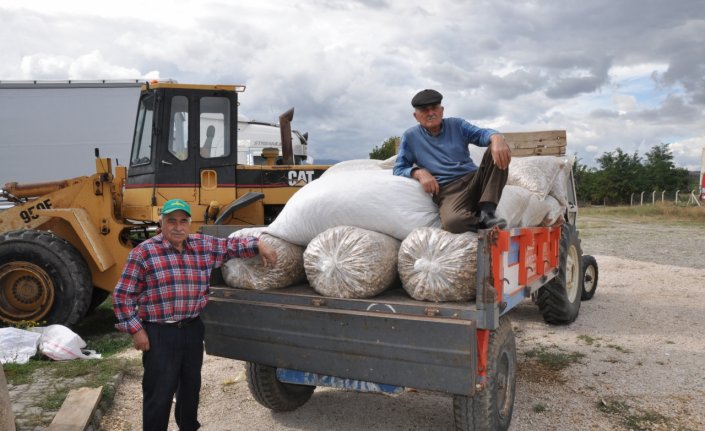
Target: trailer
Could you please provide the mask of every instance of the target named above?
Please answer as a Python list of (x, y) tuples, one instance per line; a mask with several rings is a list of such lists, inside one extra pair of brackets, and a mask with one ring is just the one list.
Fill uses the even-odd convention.
[[(456, 430), (507, 430), (512, 417), (517, 371), (517, 352), (509, 312), (529, 297), (537, 304), (546, 322), (554, 324), (569, 324), (578, 317), (584, 284), (583, 257), (576, 223), (577, 207), (571, 174), (565, 222), (562, 226), (480, 230), (478, 236), (476, 285), (478, 294), (475, 302), (450, 302), (438, 303), (414, 300), (400, 287), (368, 299), (343, 299), (320, 296), (307, 283), (269, 291), (253, 291), (226, 286), (218, 272), (214, 272), (209, 303), (202, 314), (206, 327), (205, 346), (207, 354), (246, 361), (249, 390), (260, 404), (275, 411), (291, 411), (306, 403), (318, 385), (367, 392), (399, 393), (407, 388), (445, 393), (452, 397)], [(228, 235), (236, 227), (202, 226), (202, 232), (218, 236)], [(596, 277), (596, 264), (592, 258), (590, 277)], [(551, 148), (534, 148), (535, 152), (551, 154)], [(591, 297), (598, 280), (590, 278)]]

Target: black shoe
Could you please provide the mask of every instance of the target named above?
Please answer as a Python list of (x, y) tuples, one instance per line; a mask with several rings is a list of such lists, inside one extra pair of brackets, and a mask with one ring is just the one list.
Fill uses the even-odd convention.
[(479, 229), (489, 229), (496, 226), (501, 229), (505, 228), (507, 224), (503, 218), (496, 216), (494, 212), (489, 212), (481, 211), (478, 226)]

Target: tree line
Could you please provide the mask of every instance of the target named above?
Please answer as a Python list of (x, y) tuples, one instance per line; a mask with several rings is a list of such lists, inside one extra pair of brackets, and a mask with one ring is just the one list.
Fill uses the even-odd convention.
[[(629, 204), (632, 193), (639, 194), (643, 191), (672, 192), (679, 190), (686, 192), (690, 190), (688, 169), (676, 167), (673, 161), (673, 155), (667, 144), (662, 143), (651, 148), (643, 158), (636, 152), (629, 154), (625, 153), (621, 148), (617, 148), (613, 151), (604, 153), (597, 159), (598, 168), (591, 168), (584, 164), (580, 163), (580, 159), (576, 157), (573, 168), (574, 177), (578, 201), (585, 203), (595, 203), (612, 205), (623, 204)], [(380, 146), (376, 146), (369, 154), (371, 159), (384, 160), (396, 154), (399, 140), (399, 136), (392, 136), (383, 142)]]

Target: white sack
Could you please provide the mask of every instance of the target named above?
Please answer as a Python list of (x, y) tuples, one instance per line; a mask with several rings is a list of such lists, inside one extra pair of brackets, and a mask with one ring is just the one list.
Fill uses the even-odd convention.
[(531, 156), (527, 157), (512, 157), (509, 167), (507, 184), (522, 187), (534, 193), (539, 200), (544, 200), (553, 186), (555, 180), (559, 172), (565, 164), (565, 157), (543, 156)]
[(477, 236), (473, 233), (454, 234), (437, 228), (420, 228), (415, 230), (402, 242), (398, 257), (398, 269), (403, 287), (412, 298), (419, 300), (425, 300), (438, 302), (447, 301), (466, 301), (476, 299), (477, 245)]
[(322, 177), (306, 185), (293, 195), (277, 218), (267, 229), (268, 233), (295, 244), (305, 246), (317, 235), (330, 228), (337, 226), (354, 226), (379, 232), (403, 240), (415, 227), (430, 226), (441, 226), (437, 207), (433, 202), (431, 196), (424, 192), (419, 182), (409, 178), (391, 175), (388, 170), (371, 170), (367, 171), (341, 171), (336, 174)]
[(89, 350), (85, 350), (86, 344), (84, 340), (77, 334), (67, 327), (59, 324), (56, 324), (45, 327), (40, 327), (30, 328), (30, 331), (39, 333), (41, 335), (39, 339), (39, 351), (46, 356), (56, 361), (79, 359), (100, 359), (101, 355)]
[(552, 226), (558, 224), (558, 225), (562, 224), (565, 220), (563, 216), (564, 211), (565, 207), (560, 204), (558, 200), (553, 197), (554, 196), (549, 195), (545, 200), (547, 212), (542, 221), (541, 226)]
[(575, 159), (572, 155), (568, 157), (563, 157), (563, 160), (560, 164), (560, 168), (558, 173), (549, 192), (549, 196), (554, 197), (563, 208), (567, 208), (568, 204), (567, 196), (568, 186), (570, 179), (570, 173)]
[(503, 189), (501, 197), (496, 209), (496, 215), (507, 221), (507, 227), (509, 228), (522, 226), (522, 218), (525, 210), (529, 203), (531, 192), (518, 186), (506, 185)]
[(260, 255), (249, 258), (232, 258), (225, 262), (221, 268), (222, 274), (227, 286), (257, 290), (277, 289), (305, 281), (305, 275), (303, 267), (303, 247), (289, 243), (279, 238), (264, 233), (265, 228), (247, 228), (233, 232), (229, 237), (237, 237), (254, 236), (274, 249), (277, 255), (277, 260), (274, 267), (264, 267)]
[(396, 154), (382, 161), (381, 162), (379, 166), (383, 169), (393, 169), (396, 162), (396, 161), (398, 154)]
[(315, 237), (306, 248), (304, 255), (304, 265), (307, 278), (313, 289), (320, 294), (328, 297), (351, 298), (366, 298), (375, 296), (391, 286), (396, 279), (397, 269), (397, 257), (400, 241), (380, 233), (351, 226), (339, 226), (327, 230)]
[(375, 159), (356, 159), (339, 162), (333, 165), (326, 170), (320, 177), (323, 177), (345, 171), (374, 170), (380, 170), (384, 169), (382, 166), (382, 161)]
[(41, 334), (8, 326), (7, 328), (0, 328), (0, 363), (5, 364), (9, 363), (24, 364), (37, 353), (37, 347)]

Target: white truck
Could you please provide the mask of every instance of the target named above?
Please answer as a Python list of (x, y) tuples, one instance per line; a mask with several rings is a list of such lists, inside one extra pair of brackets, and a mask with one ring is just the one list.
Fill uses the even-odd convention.
[[(94, 168), (94, 148), (99, 148), (100, 152), (124, 165), (129, 159), (141, 86), (145, 80), (116, 80), (74, 81), (0, 81), (0, 184), (10, 181), (29, 182), (40, 182), (75, 176), (77, 172), (91, 172)], [(268, 147), (281, 149), (280, 129), (277, 123), (252, 120), (238, 115), (238, 163), (246, 165), (263, 164), (262, 150)], [(303, 164), (307, 162), (307, 134), (291, 130), (294, 164)]]

